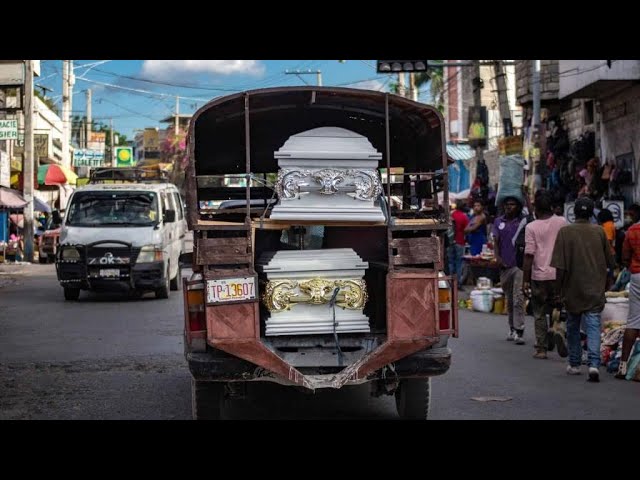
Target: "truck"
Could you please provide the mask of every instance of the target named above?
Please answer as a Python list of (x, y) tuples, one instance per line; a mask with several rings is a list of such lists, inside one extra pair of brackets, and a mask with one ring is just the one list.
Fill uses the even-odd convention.
[(190, 264), (192, 272), (183, 277), (185, 357), (191, 373), (192, 412), (194, 420), (223, 418), (225, 403), (247, 394), (249, 382), (270, 381), (309, 393), (368, 383), (372, 396), (394, 395), (400, 418), (426, 420), (429, 415), (433, 376), (445, 374), (451, 365), (449, 338), (458, 336), (457, 291), (456, 278), (444, 274), (444, 239), (451, 225), (448, 195), (447, 158), (443, 116), (436, 108), (391, 93), (347, 88), (303, 86), (258, 89), (216, 98), (198, 110), (192, 118), (187, 135), (186, 197), (188, 226), (193, 232), (194, 251), (181, 259)]

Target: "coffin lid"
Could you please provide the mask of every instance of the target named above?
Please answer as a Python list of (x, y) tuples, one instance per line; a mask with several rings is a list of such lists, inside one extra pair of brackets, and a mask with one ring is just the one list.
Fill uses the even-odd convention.
[(279, 150), (275, 152), (275, 158), (318, 159), (355, 159), (378, 160), (382, 159), (382, 154), (375, 149), (367, 138), (355, 132), (339, 127), (319, 127), (291, 136)]

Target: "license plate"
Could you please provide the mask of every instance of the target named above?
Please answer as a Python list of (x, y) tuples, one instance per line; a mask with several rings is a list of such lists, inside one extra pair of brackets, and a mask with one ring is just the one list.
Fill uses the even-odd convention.
[(119, 277), (120, 275), (120, 270), (118, 269), (100, 269), (99, 273), (100, 277), (109, 278)]
[(241, 278), (221, 279), (207, 281), (207, 303), (216, 303), (249, 300), (256, 298), (255, 277), (245, 277)]

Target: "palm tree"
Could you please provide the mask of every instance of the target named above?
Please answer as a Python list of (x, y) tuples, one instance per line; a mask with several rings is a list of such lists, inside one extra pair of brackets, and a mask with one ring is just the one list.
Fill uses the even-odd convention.
[[(444, 109), (444, 89), (443, 66), (431, 66), (431, 64), (425, 72), (420, 72), (415, 74), (415, 81), (416, 89), (420, 90), (421, 86), (429, 83), (430, 87), (430, 96), (435, 107), (442, 112)], [(443, 63), (443, 60), (433, 60), (432, 63)]]

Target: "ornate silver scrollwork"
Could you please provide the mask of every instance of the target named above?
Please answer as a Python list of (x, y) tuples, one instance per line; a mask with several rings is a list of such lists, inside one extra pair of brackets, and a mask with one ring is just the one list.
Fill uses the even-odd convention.
[(355, 198), (362, 200), (371, 200), (377, 198), (382, 192), (382, 186), (377, 171), (348, 170), (348, 173), (354, 177), (354, 184), (356, 189), (355, 194)]
[(299, 180), (309, 176), (312, 173), (308, 170), (299, 170), (281, 169), (278, 173), (278, 177), (276, 185), (276, 192), (280, 198), (296, 198), (300, 192), (300, 185)]
[(314, 172), (312, 175), (313, 178), (321, 187), (320, 193), (326, 195), (332, 195), (338, 192), (337, 184), (343, 182), (345, 178), (345, 172), (343, 171), (331, 169), (325, 169)]
[(301, 170), (283, 169), (279, 171), (276, 186), (276, 192), (280, 198), (290, 199), (298, 197), (302, 186), (307, 186), (302, 181), (310, 176), (320, 187), (319, 193), (325, 195), (333, 195), (341, 191), (355, 191), (355, 199), (366, 201), (376, 199), (382, 192), (382, 185), (377, 171), (356, 170), (352, 169), (345, 170), (329, 169), (323, 169), (312, 172), (308, 170)]

